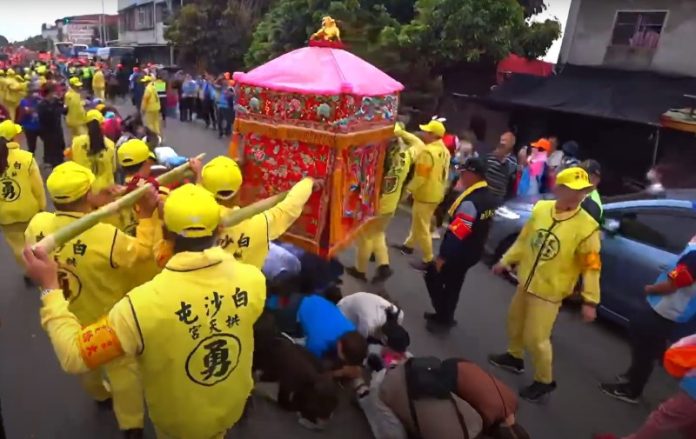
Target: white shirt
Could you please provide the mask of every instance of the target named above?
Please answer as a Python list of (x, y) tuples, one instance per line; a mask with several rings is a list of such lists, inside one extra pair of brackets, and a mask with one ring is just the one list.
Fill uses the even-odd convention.
[[(341, 299), (337, 305), (342, 312), (349, 320), (355, 324), (358, 332), (365, 337), (374, 336), (386, 322), (387, 318), (386, 314), (386, 310), (390, 308), (396, 309), (395, 305), (383, 298), (375, 294), (364, 292), (359, 292), (347, 296)], [(404, 313), (400, 310), (398, 318), (399, 325), (403, 322)]]
[(552, 169), (556, 169), (560, 167), (561, 166), (564, 155), (563, 151), (561, 150), (557, 150), (550, 154), (547, 161), (547, 165)]

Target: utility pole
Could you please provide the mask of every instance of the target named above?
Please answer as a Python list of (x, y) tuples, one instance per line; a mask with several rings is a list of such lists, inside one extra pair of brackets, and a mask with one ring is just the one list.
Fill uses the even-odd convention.
[(101, 21), (101, 27), (102, 43), (102, 47), (106, 47), (107, 37), (106, 25), (105, 10), (104, 0), (102, 0), (101, 3), (102, 8)]

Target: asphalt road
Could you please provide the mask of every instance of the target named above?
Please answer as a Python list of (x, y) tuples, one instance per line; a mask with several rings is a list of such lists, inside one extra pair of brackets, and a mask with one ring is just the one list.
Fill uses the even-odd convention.
[[(0, 244), (0, 281), (3, 286), (0, 297), (0, 396), (8, 438), (120, 438), (112, 413), (98, 410), (82, 391), (76, 378), (62, 373), (46, 336), (39, 324), (39, 299), (36, 290), (24, 287), (21, 276), (7, 246)], [(624, 371), (628, 361), (628, 350), (623, 334), (610, 326), (600, 323), (584, 325), (576, 311), (567, 310), (561, 313), (553, 335), (555, 372), (559, 387), (546, 404), (534, 405), (522, 402), (518, 417), (534, 439), (588, 439), (593, 433), (610, 431), (624, 435), (639, 426), (651, 409), (677, 389), (676, 382), (659, 370), (648, 385), (643, 402), (637, 406), (630, 406), (604, 396), (598, 389), (598, 382)], [(505, 351), (505, 312), (514, 288), (509, 283), (490, 274), (486, 266), (480, 265), (472, 269), (466, 281), (456, 316), (459, 324), (448, 336), (433, 336), (425, 331), (422, 313), (430, 306), (421, 276), (407, 266), (408, 258), (392, 252), (392, 265), (397, 274), (385, 284), (387, 291), (406, 312), (405, 325), (412, 335), (412, 351), (416, 354), (467, 358), (486, 366), (486, 354)], [(369, 430), (359, 410), (345, 400), (327, 430), (321, 433), (307, 431), (298, 425), (293, 414), (282, 412), (262, 398), (256, 398), (253, 412), (248, 420), (234, 429), (227, 437), (240, 439), (289, 437), (298, 439), (324, 437), (336, 439), (370, 438)], [(166, 129), (166, 142), (185, 155), (207, 152), (209, 159), (227, 151), (227, 140), (218, 140), (216, 132), (204, 129), (201, 123), (185, 124), (174, 121)], [(389, 238), (398, 243), (407, 233), (409, 218), (403, 211), (394, 221), (389, 231)], [(530, 382), (532, 371), (521, 377), (490, 369), (515, 389)], [(370, 291), (370, 287), (347, 279), (343, 292)], [(348, 250), (341, 258), (349, 265), (354, 254)], [(149, 425), (146, 437), (155, 437)]]

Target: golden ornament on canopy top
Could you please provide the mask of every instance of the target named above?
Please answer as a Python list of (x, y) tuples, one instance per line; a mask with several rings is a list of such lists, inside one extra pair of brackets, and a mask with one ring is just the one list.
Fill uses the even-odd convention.
[(322, 26), (320, 30), (319, 30), (310, 37), (310, 40), (339, 41), (341, 41), (340, 30), (337, 25), (335, 20), (331, 16), (326, 16), (322, 18)]

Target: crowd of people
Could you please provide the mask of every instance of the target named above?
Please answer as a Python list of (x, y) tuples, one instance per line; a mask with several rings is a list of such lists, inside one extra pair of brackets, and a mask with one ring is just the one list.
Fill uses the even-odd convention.
[[(12, 118), (0, 123), (0, 228), (28, 283), (40, 287), (41, 321), (64, 371), (80, 375), (84, 390), (98, 403), (110, 402), (124, 438), (143, 437), (145, 406), (159, 437), (189, 439), (223, 437), (245, 414), (255, 382), (278, 382), (278, 406), (299, 413), (302, 426), (320, 430), (329, 422), (345, 387), (364, 412), (376, 439), (529, 438), (517, 419), (518, 395), (492, 374), (471, 361), (459, 358), (442, 360), (410, 351), (410, 337), (402, 322), (408, 313), (385, 293), (341, 292), (342, 265), (278, 240), (300, 216), (311, 194), (324, 184), (308, 177), (296, 183), (282, 202), (231, 227), (224, 220), (237, 211), (236, 196), (245, 179), (238, 163), (223, 155), (204, 164), (190, 159), (190, 180), (167, 186), (157, 184), (152, 175), (171, 89), (176, 91), (181, 121), (189, 122), (193, 111), (222, 135), (229, 134), (234, 113), (234, 91), (228, 74), (211, 81), (178, 73), (165, 81), (155, 67), (138, 68), (128, 75), (128, 84), (138, 115), (125, 120), (105, 98), (113, 73), (103, 66), (87, 66), (52, 77), (53, 66), (35, 65), (26, 82), (9, 68), (0, 84), (0, 99)], [(497, 275), (516, 268), (519, 282), (508, 312), (508, 350), (489, 356), (490, 364), (521, 375), (528, 352), (534, 367), (534, 381), (519, 392), (519, 398), (538, 403), (555, 390), (551, 336), (562, 300), (579, 290), (584, 321), (594, 321), (599, 301), (601, 199), (596, 191), (602, 169), (594, 160), (579, 162), (576, 143), (560, 147), (554, 135), (538, 140), (515, 154), (516, 135), (506, 131), (494, 151), (485, 156), (476, 135), (455, 136), (447, 132), (444, 119), (434, 118), (413, 134), (397, 123), (386, 156), (378, 215), (356, 238), (356, 261), (344, 271), (367, 285), (370, 259), (378, 264), (371, 282), (378, 287), (393, 275), (387, 242), (388, 227), (404, 197), (412, 199), (410, 236), (397, 248), (403, 255), (422, 254), (411, 266), (422, 272), (433, 310), (423, 315), (428, 331), (445, 334), (457, 324), (454, 316), (467, 271), (479, 262), (495, 211), (509, 196), (551, 190), (555, 198), (538, 202), (515, 243), (492, 268)], [(633, 356), (633, 366), (617, 385), (603, 384), (604, 392), (623, 400), (636, 400), (667, 338), (670, 325), (690, 320), (696, 312), (696, 251), (691, 243), (677, 263), (659, 282), (646, 288), (654, 331), (638, 332), (634, 346), (649, 341), (651, 348)], [(631, 439), (649, 439), (664, 431), (680, 429), (692, 435), (696, 424), (696, 340), (691, 336), (666, 351), (666, 370), (683, 379), (683, 391), (662, 405)], [(151, 185), (135, 206), (122, 209), (47, 253), (40, 244), (57, 231), (69, 228), (101, 206), (116, 206), (120, 198), (144, 184)], [(43, 140), (50, 172), (44, 185), (34, 153), (37, 136)], [(438, 251), (433, 248), (433, 231), (444, 226)], [(72, 136), (69, 148), (63, 140), (63, 122)], [(29, 151), (19, 145), (23, 134)], [(18, 89), (25, 91), (15, 107)]]

